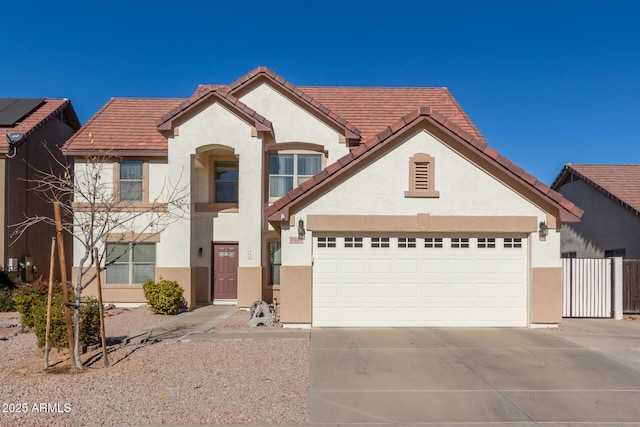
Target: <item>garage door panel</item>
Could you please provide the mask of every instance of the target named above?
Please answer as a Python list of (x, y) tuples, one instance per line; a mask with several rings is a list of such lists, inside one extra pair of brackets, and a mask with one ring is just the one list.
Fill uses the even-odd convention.
[(363, 236), (363, 248), (344, 248), (344, 238), (338, 237), (336, 248), (319, 248), (314, 244), (313, 324), (317, 326), (526, 326), (527, 312), (527, 262), (526, 239), (521, 239), (521, 248), (503, 247), (501, 238), (496, 238), (494, 248), (478, 247), (479, 239), (470, 237), (466, 248), (453, 248), (451, 239), (443, 236), (440, 248), (425, 248), (425, 237), (416, 237), (415, 247), (398, 247), (399, 238), (389, 238), (389, 248), (371, 247), (371, 238)]

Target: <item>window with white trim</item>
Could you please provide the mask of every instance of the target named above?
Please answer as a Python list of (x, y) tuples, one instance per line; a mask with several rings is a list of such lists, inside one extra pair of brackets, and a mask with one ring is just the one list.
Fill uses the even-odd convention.
[(106, 243), (106, 249), (107, 263), (114, 262), (106, 270), (106, 284), (142, 284), (148, 279), (155, 279), (156, 247), (156, 243)]
[(398, 247), (401, 248), (416, 248), (416, 238), (413, 238), (401, 237), (399, 238), (398, 239)]
[(320, 248), (335, 248), (336, 246), (336, 238), (334, 237), (318, 237), (317, 243), (317, 247)]
[(454, 237), (456, 238), (451, 238), (451, 248), (469, 248), (469, 238), (460, 238)]
[(359, 237), (345, 237), (344, 247), (347, 248), (362, 248), (363, 246), (363, 238)]
[(269, 198), (283, 197), (290, 190), (300, 185), (314, 175), (321, 171), (322, 167), (322, 155), (318, 154), (269, 154)]
[(496, 246), (496, 239), (494, 238), (478, 238), (477, 241), (477, 247), (480, 248), (495, 248)]
[(424, 247), (427, 248), (443, 248), (443, 240), (444, 239), (440, 238), (427, 237), (426, 239), (425, 237), (425, 243)]
[(504, 248), (521, 248), (522, 246), (522, 239), (520, 238), (504, 238), (504, 240), (503, 244)]
[(371, 240), (371, 247), (374, 248), (389, 248), (390, 246), (390, 239), (387, 237), (372, 237)]
[(141, 160), (121, 160), (119, 164), (118, 196), (120, 201), (143, 201), (143, 166), (144, 162)]

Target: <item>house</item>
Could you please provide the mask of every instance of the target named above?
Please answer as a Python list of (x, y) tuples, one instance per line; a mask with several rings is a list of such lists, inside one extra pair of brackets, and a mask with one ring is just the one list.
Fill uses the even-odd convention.
[[(47, 276), (49, 270), (51, 239), (55, 231), (52, 227), (42, 224), (31, 226), (21, 237), (11, 236), (13, 229), (9, 227), (36, 215), (53, 217), (52, 205), (41, 197), (34, 189), (38, 175), (37, 171), (50, 171), (55, 173), (63, 170), (64, 158), (59, 149), (81, 126), (69, 99), (40, 98), (0, 98), (0, 132), (2, 136), (0, 142), (0, 199), (3, 203), (3, 207), (0, 211), (0, 261), (8, 270), (15, 271), (20, 270), (24, 279), (30, 280), (41, 275)], [(70, 239), (65, 242), (65, 246), (71, 251), (71, 243)], [(70, 270), (71, 262), (69, 258), (67, 270)]]
[(561, 249), (563, 257), (596, 258), (618, 256), (635, 259), (640, 258), (640, 189), (640, 165), (635, 164), (619, 165), (597, 164), (566, 164), (552, 184), (552, 188), (586, 209), (580, 223), (568, 223), (563, 225), (561, 232)]
[[(146, 242), (147, 262), (152, 265), (151, 274), (177, 280), (185, 287), (188, 304), (234, 304), (245, 308), (257, 300), (277, 301), (283, 324), (292, 325), (341, 326), (523, 326), (559, 323), (561, 311), (560, 225), (578, 221), (582, 210), (489, 147), (473, 123), (446, 88), (303, 87), (294, 85), (263, 66), (228, 85), (201, 85), (189, 99), (112, 99), (65, 145), (64, 153), (76, 157), (106, 149), (122, 158), (111, 165), (116, 182), (123, 167), (135, 171), (132, 177), (148, 190), (137, 201), (142, 205), (155, 196), (161, 177), (180, 177), (191, 185), (191, 211), (187, 217)], [(131, 255), (120, 277), (107, 275), (103, 290), (104, 300), (116, 303), (145, 302), (139, 282), (132, 279), (136, 263)], [(136, 235), (136, 230), (125, 230), (113, 239)]]

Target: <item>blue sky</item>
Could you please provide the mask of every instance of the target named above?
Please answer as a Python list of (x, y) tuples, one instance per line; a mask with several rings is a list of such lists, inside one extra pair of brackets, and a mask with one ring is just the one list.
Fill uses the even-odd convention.
[(400, 86), (447, 86), (494, 148), (549, 185), (565, 163), (640, 163), (640, 150), (635, 126), (640, 120), (640, 1), (541, 1), (369, 2), (331, 1), (313, 2), (268, 2), (158, 1), (150, 2), (127, 1), (91, 2), (70, 0), (65, 2), (36, 1), (11, 3), (3, 6), (4, 67), (0, 68), (0, 97), (70, 97), (83, 125), (110, 97), (188, 97), (199, 83), (227, 84), (263, 64), (297, 85)]

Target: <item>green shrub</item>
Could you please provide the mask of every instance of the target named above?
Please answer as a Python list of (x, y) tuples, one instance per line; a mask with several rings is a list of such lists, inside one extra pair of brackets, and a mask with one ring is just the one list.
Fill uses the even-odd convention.
[(151, 308), (151, 311), (158, 314), (166, 314), (173, 315), (178, 313), (180, 309), (185, 307), (183, 296), (184, 290), (176, 281), (165, 280), (161, 278), (159, 282), (149, 279), (143, 284), (143, 288), (145, 296)]
[(10, 274), (0, 267), (0, 312), (7, 312), (14, 311), (15, 307), (13, 301), (13, 293), (16, 287), (14, 277)]
[[(96, 298), (92, 297), (82, 297), (80, 309), (79, 341), (81, 345), (92, 345), (100, 343), (100, 327), (99, 304)], [(63, 295), (60, 291), (52, 295), (51, 319), (50, 328), (50, 346), (59, 350), (68, 347), (67, 330), (64, 315)], [(38, 304), (32, 309), (38, 346), (43, 347), (45, 343), (47, 306), (45, 297), (44, 303)]]
[[(48, 281), (39, 279), (31, 283), (23, 283), (16, 288), (13, 293), (13, 299), (15, 310), (19, 312), (21, 316), (21, 322), (24, 327), (29, 328), (34, 327), (34, 317), (32, 312), (33, 308), (39, 304), (44, 304), (46, 308), (48, 289)], [(62, 288), (60, 283), (54, 283), (53, 288), (53, 293), (62, 293)], [(72, 294), (70, 289), (70, 299)]]
[(89, 345), (99, 344), (101, 342), (100, 325), (100, 307), (97, 298), (91, 297), (82, 297), (81, 300), (79, 334), (79, 339), (82, 344)]

